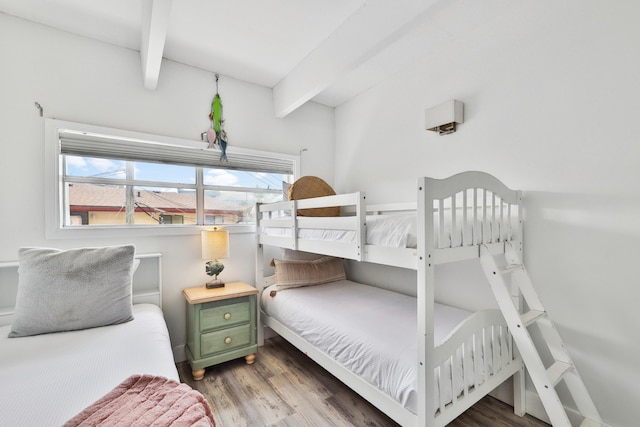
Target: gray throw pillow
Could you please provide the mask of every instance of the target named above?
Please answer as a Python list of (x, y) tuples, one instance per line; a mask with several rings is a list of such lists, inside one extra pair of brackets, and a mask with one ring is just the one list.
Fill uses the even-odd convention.
[(21, 337), (56, 332), (84, 329), (127, 322), (133, 319), (132, 312), (132, 280), (135, 249), (133, 245), (62, 250), (49, 248), (20, 248), (19, 253), (19, 283), (16, 301), (15, 316), (9, 337)]

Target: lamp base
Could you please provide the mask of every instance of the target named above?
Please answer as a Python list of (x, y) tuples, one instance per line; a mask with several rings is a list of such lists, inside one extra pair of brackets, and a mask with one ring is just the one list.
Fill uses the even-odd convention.
[(221, 288), (225, 287), (225, 282), (221, 280), (216, 278), (211, 281), (206, 283), (206, 288), (209, 289)]

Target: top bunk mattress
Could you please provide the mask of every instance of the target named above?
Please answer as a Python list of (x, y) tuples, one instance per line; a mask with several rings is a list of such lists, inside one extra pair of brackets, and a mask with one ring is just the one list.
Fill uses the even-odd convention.
[[(453, 248), (473, 245), (499, 243), (508, 240), (521, 240), (521, 193), (509, 189), (495, 177), (481, 172), (464, 172), (445, 179), (419, 178), (417, 198), (419, 202), (364, 205), (364, 193), (350, 193), (333, 196), (302, 198), (294, 202), (260, 204), (255, 215), (261, 243), (273, 246), (301, 249), (298, 244), (305, 240), (305, 251), (316, 252), (310, 245), (315, 241), (343, 243), (348, 246), (365, 244), (371, 246), (415, 249), (417, 245), (417, 220), (424, 217), (428, 243), (438, 249)], [(362, 260), (360, 251), (327, 253), (327, 249), (317, 249), (331, 255)], [(320, 215), (308, 215), (307, 209), (334, 209), (339, 207), (340, 214), (324, 212)], [(331, 248), (332, 244), (320, 247)]]
[[(347, 368), (397, 401), (414, 414), (417, 410), (417, 298), (346, 280), (326, 284), (289, 289), (276, 292), (275, 296), (270, 296), (276, 285), (266, 288), (261, 295), (262, 311), (279, 322)], [(471, 314), (465, 310), (441, 304), (435, 303), (435, 342), (438, 346), (459, 323)], [(451, 400), (451, 390), (444, 390), (447, 401)], [(462, 376), (454, 381), (462, 387)], [(440, 391), (436, 391), (435, 396), (437, 402)]]
[(135, 374), (148, 374), (166, 377), (179, 381), (165, 321), (159, 307), (149, 304), (137, 304), (133, 306), (134, 320), (126, 323), (90, 329), (17, 338), (8, 338), (10, 326), (0, 327), (0, 412), (4, 425), (45, 426), (57, 426), (61, 425), (111, 390), (129, 376)]
[[(366, 243), (372, 245), (399, 248), (417, 248), (417, 216), (408, 214), (406, 215), (368, 215), (366, 218)], [(357, 234), (354, 230), (302, 228), (298, 230), (297, 237), (301, 239), (344, 242), (345, 243), (355, 243), (357, 238)], [(261, 232), (268, 236), (274, 236), (291, 237), (291, 229), (282, 227), (264, 227)]]

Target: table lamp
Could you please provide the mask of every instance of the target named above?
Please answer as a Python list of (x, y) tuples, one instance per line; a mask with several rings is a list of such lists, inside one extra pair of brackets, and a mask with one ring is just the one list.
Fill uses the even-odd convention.
[(223, 271), (224, 265), (217, 259), (229, 257), (228, 230), (221, 230), (216, 227), (212, 230), (206, 230), (201, 232), (202, 258), (208, 260), (205, 271), (210, 276), (215, 276), (212, 280), (206, 283), (206, 288), (208, 289), (225, 287), (225, 283), (217, 277)]

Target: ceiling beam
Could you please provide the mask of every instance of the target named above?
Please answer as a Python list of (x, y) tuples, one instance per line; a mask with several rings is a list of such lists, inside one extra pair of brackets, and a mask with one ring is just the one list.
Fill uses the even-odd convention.
[(390, 2), (386, 0), (368, 0), (333, 33), (304, 59), (283, 79), (273, 89), (274, 108), (276, 117), (282, 118), (289, 114), (328, 87), (341, 77), (374, 57), (379, 51), (395, 41), (415, 25), (416, 17), (422, 14), (434, 4), (436, 0), (427, 1), (403, 0)]
[(142, 7), (141, 44), (140, 49), (143, 79), (145, 88), (151, 90), (156, 90), (158, 82), (163, 53), (168, 27), (172, 0), (143, 0)]

